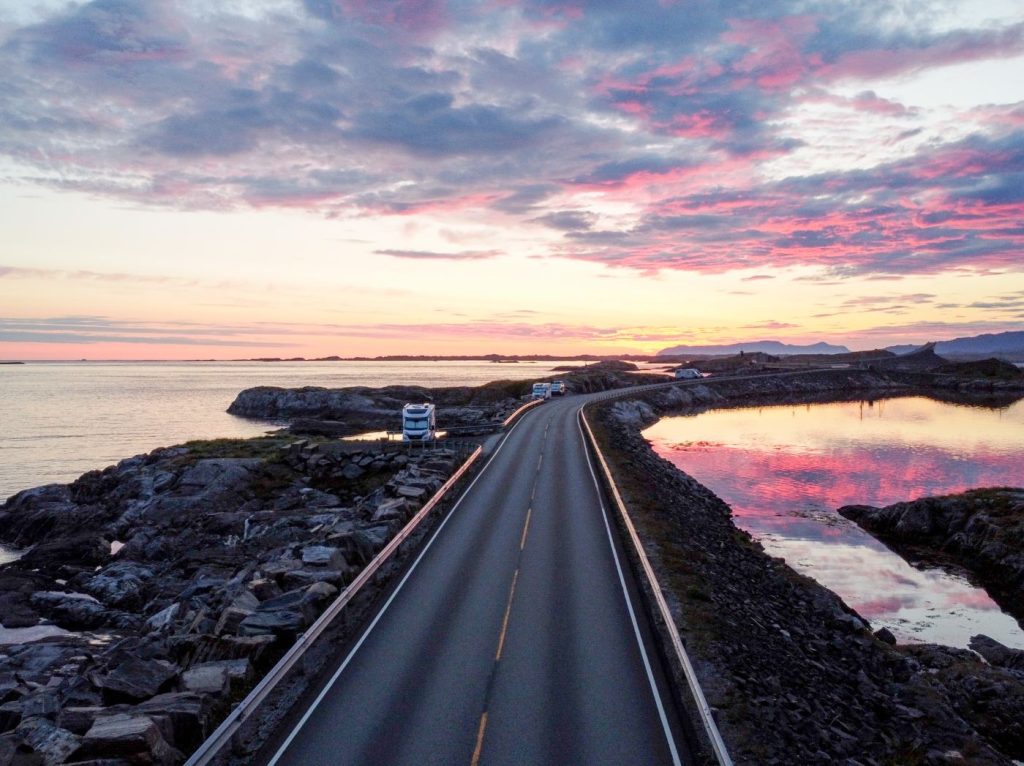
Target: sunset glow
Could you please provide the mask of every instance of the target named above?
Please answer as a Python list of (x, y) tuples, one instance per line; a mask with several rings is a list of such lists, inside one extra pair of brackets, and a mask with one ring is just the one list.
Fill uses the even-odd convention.
[(652, 353), (669, 346), (772, 338), (795, 343), (826, 341), (860, 349), (1019, 329), (1024, 323), (1024, 17), (1019, 2), (726, 3), (404, 0), (287, 0), (218, 4), (109, 0), (47, 2), (0, 4), (0, 359), (179, 359), (401, 354)]

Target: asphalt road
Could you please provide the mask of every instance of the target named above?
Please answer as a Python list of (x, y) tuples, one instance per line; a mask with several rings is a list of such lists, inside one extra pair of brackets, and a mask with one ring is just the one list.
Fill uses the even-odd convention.
[(305, 715), (290, 731), (270, 763), (283, 766), (386, 765), (663, 764), (688, 763), (677, 714), (665, 685), (644, 612), (592, 474), (576, 414), (585, 398), (572, 396), (544, 403), (525, 415), (502, 443)]

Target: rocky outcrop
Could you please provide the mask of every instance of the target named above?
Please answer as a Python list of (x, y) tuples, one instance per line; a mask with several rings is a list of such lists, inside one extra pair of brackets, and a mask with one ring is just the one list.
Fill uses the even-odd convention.
[(429, 401), (438, 405), (438, 421), (448, 426), (462, 425), (484, 419), (500, 422), (504, 413), (513, 409), (525, 391), (525, 384), (510, 385), (506, 388), (496, 387), (462, 387), (433, 389), (411, 386), (392, 386), (380, 388), (356, 387), (337, 389), (310, 387), (291, 389), (263, 386), (241, 391), (229, 407), (228, 412), (239, 416), (275, 420), (311, 419), (331, 422), (338, 433), (345, 428), (351, 433), (368, 430), (397, 429), (400, 425), (402, 407), (407, 403)]
[(853, 395), (881, 396), (907, 390), (901, 379), (865, 370), (839, 370), (813, 375), (747, 380), (718, 380), (691, 387), (650, 392), (592, 410), (592, 422), (657, 574), (736, 764), (845, 763), (1008, 764), (1023, 757), (1019, 739), (1020, 697), (1016, 654), (976, 636), (975, 642), (1004, 665), (984, 664), (972, 653), (964, 653), (949, 670), (936, 670), (945, 648), (900, 648), (886, 631), (876, 633), (836, 595), (765, 553), (761, 546), (733, 524), (729, 507), (705, 487), (653, 453), (638, 431), (665, 413), (765, 402), (817, 401)]
[[(436, 404), (439, 429), (489, 425), (495, 428), (518, 407), (529, 393), (531, 381), (499, 381), (475, 387), (428, 388), (415, 386), (391, 386), (380, 388), (355, 387), (338, 389), (307, 387), (292, 389), (262, 386), (241, 391), (229, 407), (228, 412), (245, 417), (290, 422), (293, 430), (332, 436), (343, 436), (374, 430), (397, 430), (401, 424), (401, 408), (408, 402), (432, 402)], [(665, 382), (665, 376), (635, 373), (636, 365), (624, 362), (603, 362), (574, 370), (560, 377), (572, 393), (587, 393), (653, 382)]]
[(911, 560), (924, 560), (961, 567), (972, 573), (998, 603), (1020, 620), (1024, 620), (1024, 489), (993, 488), (973, 490), (961, 494), (927, 498), (895, 504), (881, 508), (859, 505), (841, 507), (838, 512), (856, 523)]
[(0, 568), (0, 622), (4, 628), (39, 629), (38, 641), (0, 646), (0, 764), (9, 763), (8, 752), (27, 763), (181, 763), (300, 633), (304, 631), (449, 476), (460, 457), (450, 450), (366, 449), (354, 443), (277, 438), (200, 443), (134, 457), (105, 470), (90, 472), (69, 486), (54, 485), (21, 492), (0, 507), (0, 540), (27, 549), (21, 558)]
[(931, 684), (920, 683), (921, 691), (926, 692), (929, 685), (943, 694), (957, 714), (998, 750), (1018, 762), (1024, 755), (1024, 673), (1012, 665), (1002, 665), (990, 660), (1024, 654), (1003, 646), (987, 636), (976, 636), (971, 639), (971, 647), (983, 655), (988, 662), (981, 661), (973, 651), (933, 645), (908, 645), (901, 650), (919, 664), (923, 672), (928, 674)]

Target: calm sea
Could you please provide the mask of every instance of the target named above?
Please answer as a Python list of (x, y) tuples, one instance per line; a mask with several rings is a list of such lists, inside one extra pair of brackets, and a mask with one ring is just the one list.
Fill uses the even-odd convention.
[(1004, 614), (985, 592), (962, 578), (934, 568), (915, 568), (834, 510), (846, 504), (886, 505), (925, 496), (960, 492), (969, 488), (1024, 485), (1024, 401), (999, 409), (952, 405), (917, 396), (876, 401), (716, 410), (694, 416), (665, 418), (644, 432), (656, 451), (717, 493), (732, 507), (737, 524), (759, 539), (770, 554), (784, 557), (791, 566), (831, 588), (876, 627), (886, 626), (904, 641), (930, 641), (964, 647), (971, 636), (982, 632), (1013, 647), (1024, 648), (1024, 632), (1012, 617)]
[(86, 471), (107, 466), (129, 456), (193, 439), (259, 436), (277, 424), (254, 422), (225, 413), (238, 391), (257, 385), (346, 387), (409, 384), (429, 386), (475, 385), (499, 379), (526, 379), (551, 375), (551, 368), (563, 362), (500, 364), (485, 362), (393, 362), (215, 363), (195, 362), (133, 363), (68, 362), (0, 366), (0, 502), (18, 490), (54, 482), (69, 482)]

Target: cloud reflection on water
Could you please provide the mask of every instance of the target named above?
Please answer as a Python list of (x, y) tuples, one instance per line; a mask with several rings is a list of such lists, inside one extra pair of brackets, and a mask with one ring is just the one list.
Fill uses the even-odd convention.
[(886, 625), (902, 640), (932, 641), (965, 647), (970, 636), (982, 632), (1008, 644), (1024, 648), (1024, 631), (979, 588), (946, 571), (916, 569), (834, 510), (845, 504), (885, 505), (924, 496), (959, 492), (974, 487), (1024, 485), (1024, 401), (1000, 410), (945, 404), (918, 396), (869, 403), (857, 402), (721, 410), (664, 419), (644, 432), (658, 453), (712, 489), (733, 508), (737, 524), (759, 539), (771, 555), (784, 557), (793, 567), (828, 586), (877, 627)]

